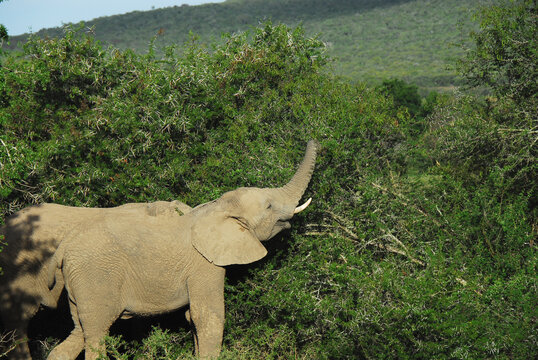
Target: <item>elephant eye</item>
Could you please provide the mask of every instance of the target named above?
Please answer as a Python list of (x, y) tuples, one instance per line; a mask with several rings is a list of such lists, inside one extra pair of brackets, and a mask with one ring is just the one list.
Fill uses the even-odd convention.
[(266, 208), (267, 210), (272, 208), (272, 207), (271, 203), (269, 203)]
[(232, 218), (236, 220), (240, 225), (246, 229), (249, 229), (248, 223), (244, 218), (238, 217), (233, 216)]

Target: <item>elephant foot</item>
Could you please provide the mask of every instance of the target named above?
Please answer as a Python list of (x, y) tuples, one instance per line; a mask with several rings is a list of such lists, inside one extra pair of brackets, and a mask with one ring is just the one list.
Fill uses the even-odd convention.
[(72, 334), (64, 341), (54, 348), (47, 358), (47, 360), (74, 360), (82, 350), (84, 347), (84, 339), (81, 332), (80, 334)]
[[(74, 358), (71, 358), (68, 354), (62, 353), (54, 353), (54, 350), (47, 358), (47, 360), (52, 360), (50, 359), (57, 360), (71, 360)], [(52, 354), (52, 358), (51, 356)]]
[(106, 349), (102, 342), (93, 342), (85, 345), (85, 360), (94, 360), (98, 359), (100, 355), (106, 355)]

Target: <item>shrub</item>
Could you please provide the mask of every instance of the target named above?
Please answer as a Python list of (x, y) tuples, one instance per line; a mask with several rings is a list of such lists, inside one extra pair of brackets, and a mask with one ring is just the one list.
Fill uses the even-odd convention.
[[(2, 216), (34, 202), (51, 201), (72, 205), (113, 206), (129, 201), (181, 200), (193, 205), (212, 199), (237, 186), (279, 186), (289, 179), (308, 139), (315, 138), (322, 144), (317, 166), (306, 195), (315, 198), (312, 207), (294, 219), (293, 228), (267, 243), (270, 255), (254, 265), (228, 268), (226, 303), (227, 312), (223, 358), (491, 358), (523, 357), (535, 352), (536, 258), (534, 247), (536, 211), (532, 201), (536, 181), (529, 177), (511, 178), (511, 170), (526, 176), (535, 170), (529, 165), (534, 147), (527, 145), (529, 163), (510, 162), (520, 153), (508, 152), (515, 148), (495, 141), (501, 123), (489, 121), (494, 112), (470, 98), (435, 97), (427, 101), (441, 104), (420, 125), (426, 132), (417, 131), (408, 111), (401, 111), (394, 101), (361, 84), (347, 84), (326, 74), (323, 42), (305, 36), (302, 30), (267, 23), (245, 34), (228, 35), (224, 44), (207, 47), (193, 40), (180, 49), (168, 47), (158, 59), (152, 46), (147, 55), (104, 48), (87, 35), (70, 31), (62, 39), (31, 39), (20, 56), (8, 55), (0, 68), (0, 187)], [(110, 356), (120, 359), (178, 357), (192, 351), (192, 340), (186, 330), (175, 333), (155, 329), (143, 343), (132, 343), (116, 337), (108, 339)]]
[[(423, 132), (426, 127), (426, 123), (425, 118), (432, 113), (440, 99), (439, 94), (433, 91), (429, 93), (424, 99), (419, 94), (418, 85), (411, 84), (399, 79), (384, 80), (377, 88), (382, 94), (391, 98), (394, 105), (395, 116), (403, 120), (408, 119), (406, 124), (402, 124), (404, 129), (411, 135), (415, 137)], [(398, 114), (403, 112), (405, 115)]]
[[(335, 85), (319, 71), (325, 61), (322, 42), (304, 36), (301, 29), (290, 30), (285, 27), (268, 24), (255, 30), (251, 38), (246, 33), (228, 37), (227, 43), (210, 51), (196, 44), (188, 45), (179, 56), (170, 47), (164, 60), (157, 60), (151, 55), (139, 56), (129, 51), (105, 50), (89, 36), (68, 31), (64, 38), (44, 40), (36, 38), (27, 43), (21, 56), (7, 58), (0, 72), (2, 87), (0, 117), (3, 136), (2, 159), (9, 167), (3, 167), (4, 214), (31, 202), (52, 201), (75, 205), (112, 206), (123, 202), (182, 196), (194, 202), (204, 201), (216, 196), (215, 188), (229, 188), (253, 183), (260, 173), (239, 169), (223, 180), (219, 169), (236, 167), (237, 158), (243, 160), (245, 170), (252, 164), (246, 158), (249, 152), (257, 156), (263, 151), (271, 160), (267, 167), (277, 161), (285, 163), (300, 151), (303, 141), (315, 135), (338, 138), (340, 134), (332, 134), (332, 126), (343, 127), (345, 121), (350, 135), (363, 133), (362, 141), (395, 141), (382, 136), (391, 132), (384, 124), (391, 121), (387, 102), (380, 104), (359, 104), (360, 96), (370, 96), (367, 89), (355, 89), (344, 84)], [(321, 96), (334, 103), (334, 111), (327, 116), (319, 101)], [(282, 146), (267, 154), (261, 140)], [(368, 112), (356, 122), (355, 109)], [(348, 90), (349, 103), (338, 99)], [(272, 179), (284, 177), (279, 173), (271, 174)], [(385, 151), (385, 145), (381, 142), (378, 153)], [(224, 156), (214, 157), (222, 148)]]
[(470, 86), (489, 86), (497, 97), (505, 97), (519, 105), (526, 106), (536, 105), (538, 89), (538, 77), (536, 69), (537, 37), (538, 39), (537, 20), (538, 10), (536, 1), (530, 0), (504, 0), (499, 3), (482, 7), (475, 15), (475, 20), (479, 22), (479, 30), (470, 34), (474, 47), (468, 50), (466, 57), (459, 61), (459, 67), (462, 75)]
[(379, 87), (380, 91), (386, 95), (390, 96), (393, 98), (395, 106), (399, 108), (402, 107), (406, 107), (412, 117), (418, 116), (421, 112), (421, 98), (418, 92), (418, 87), (413, 84), (409, 84), (402, 80), (398, 79), (391, 79), (389, 80), (384, 80)]

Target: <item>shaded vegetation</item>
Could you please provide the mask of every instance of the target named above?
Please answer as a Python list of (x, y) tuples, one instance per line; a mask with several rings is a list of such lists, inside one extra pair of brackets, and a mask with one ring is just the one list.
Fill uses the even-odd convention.
[[(227, 319), (222, 359), (280, 358), (351, 359), (391, 358), (524, 359), (537, 357), (537, 317), (536, 238), (538, 225), (535, 96), (516, 102), (513, 90), (494, 89), (497, 98), (485, 100), (468, 95), (432, 95), (417, 100), (416, 87), (400, 80), (388, 80), (378, 90), (338, 80), (326, 72), (328, 60), (323, 42), (305, 35), (304, 29), (266, 23), (247, 34), (238, 33), (209, 49), (195, 40), (180, 49), (165, 47), (162, 59), (153, 46), (145, 56), (129, 50), (105, 49), (91, 37), (69, 31), (60, 39), (31, 38), (21, 55), (7, 55), (0, 70), (0, 209), (2, 217), (33, 202), (52, 201), (69, 205), (112, 206), (126, 202), (179, 199), (193, 205), (210, 200), (238, 186), (279, 186), (289, 179), (308, 139), (317, 138), (322, 146), (314, 175), (305, 197), (313, 196), (313, 204), (293, 221), (293, 229), (268, 242), (269, 256), (254, 265), (229, 268), (226, 292)], [(143, 342), (129, 343), (117, 337), (108, 339), (111, 357), (121, 359), (140, 357), (162, 359), (190, 356), (194, 347), (188, 330), (173, 332), (156, 328)], [(520, 16), (527, 22), (536, 9), (532, 1), (503, 2), (504, 20), (496, 18), (500, 25)], [(494, 25), (486, 21), (474, 36), (486, 38)], [(481, 65), (472, 54), (462, 64), (466, 70)], [(533, 87), (531, 76), (518, 88)], [(503, 71), (501, 64), (480, 71)], [(482, 13), (488, 17), (496, 8), (486, 8)], [(536, 42), (530, 42), (531, 53), (536, 54)]]
[[(321, 33), (320, 39), (328, 45), (328, 54), (335, 59), (334, 72), (351, 79), (376, 83), (386, 78), (400, 78), (427, 88), (447, 88), (459, 83), (455, 71), (446, 69), (446, 62), (463, 54), (462, 50), (452, 45), (461, 42), (461, 35), (472, 28), (468, 14), (479, 2), (471, 0), (314, 0), (229, 0), (223, 3), (194, 6), (177, 6), (145, 12), (132, 12), (127, 14), (100, 18), (87, 22), (86, 26), (91, 27), (97, 39), (122, 49), (133, 49), (139, 53), (145, 52), (152, 37), (159, 33), (157, 44), (163, 46), (187, 41), (191, 32), (197, 34), (201, 41), (208, 43), (220, 39), (221, 33), (233, 33), (246, 30), (267, 19), (290, 26), (301, 24), (309, 36)], [(62, 28), (37, 31), (38, 36), (63, 36)], [(14, 37), (11, 42), (13, 46), (25, 37)]]

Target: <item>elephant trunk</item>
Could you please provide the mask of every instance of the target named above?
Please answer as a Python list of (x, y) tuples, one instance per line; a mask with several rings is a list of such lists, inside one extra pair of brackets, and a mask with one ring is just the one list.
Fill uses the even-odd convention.
[(306, 152), (304, 157), (298, 169), (292, 179), (284, 186), (280, 188), (287, 198), (294, 202), (296, 206), (306, 189), (310, 180), (314, 169), (318, 145), (315, 140), (310, 140), (307, 145)]

